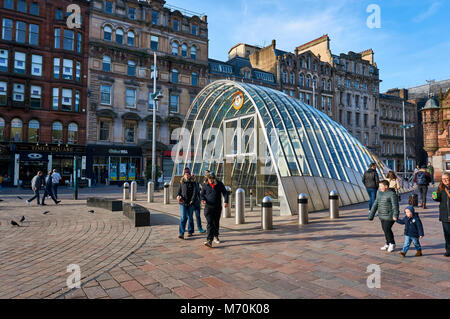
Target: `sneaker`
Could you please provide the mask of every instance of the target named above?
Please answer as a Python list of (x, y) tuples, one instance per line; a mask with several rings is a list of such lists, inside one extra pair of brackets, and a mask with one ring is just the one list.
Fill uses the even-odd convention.
[(447, 252), (443, 255), (446, 257), (450, 257), (450, 252)]
[(219, 244), (220, 244), (220, 241), (218, 237), (214, 237), (214, 243)]
[(62, 201), (58, 200), (55, 202), (56, 205), (60, 203)]
[(420, 250), (416, 252), (415, 256), (422, 256), (422, 251)]
[(403, 257), (405, 257), (406, 256), (404, 252), (402, 251), (400, 251), (399, 254)]
[(389, 245), (387, 244), (385, 245), (384, 246), (380, 248), (380, 250), (385, 251), (389, 248)]
[(205, 240), (204, 245), (210, 248), (212, 248), (212, 242), (210, 241), (206, 241)]
[(389, 252), (393, 252), (395, 249), (395, 244), (389, 244), (389, 246), (387, 250)]
[(184, 234), (181, 234), (177, 237), (180, 239), (184, 240)]
[(199, 229), (199, 233), (204, 233), (207, 232), (203, 229)]
[(40, 205), (45, 206), (48, 204), (43, 203)]
[(192, 237), (193, 235), (193, 233), (188, 233), (187, 237)]
[(29, 206), (31, 205), (29, 201), (27, 199), (26, 201), (26, 205)]

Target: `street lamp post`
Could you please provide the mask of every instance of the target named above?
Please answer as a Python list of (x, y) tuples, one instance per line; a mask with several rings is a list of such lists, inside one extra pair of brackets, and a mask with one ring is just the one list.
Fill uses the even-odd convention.
[(153, 112), (152, 139), (152, 168), (151, 179), (153, 183), (154, 186), (156, 182), (155, 177), (156, 179), (156, 151), (155, 153), (156, 145), (156, 116), (157, 102), (164, 96), (159, 92), (157, 95), (156, 86), (157, 71), (157, 67), (156, 60), (157, 62), (156, 52), (154, 52), (154, 60), (153, 83), (153, 97), (152, 95), (153, 101)]

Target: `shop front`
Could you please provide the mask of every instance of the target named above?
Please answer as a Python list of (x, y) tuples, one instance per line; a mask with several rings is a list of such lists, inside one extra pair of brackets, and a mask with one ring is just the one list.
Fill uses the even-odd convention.
[(95, 145), (87, 145), (87, 176), (92, 179), (93, 185), (100, 184), (104, 184), (130, 182), (136, 180), (141, 177), (142, 167), (142, 151), (140, 147), (132, 146)]

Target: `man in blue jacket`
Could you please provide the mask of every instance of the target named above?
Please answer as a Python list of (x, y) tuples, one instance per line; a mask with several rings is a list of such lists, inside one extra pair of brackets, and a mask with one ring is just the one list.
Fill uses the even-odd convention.
[(406, 216), (401, 219), (397, 219), (397, 223), (405, 225), (404, 236), (405, 234), (405, 242), (402, 249), (399, 253), (404, 258), (410, 246), (411, 242), (413, 242), (417, 252), (415, 256), (422, 256), (422, 249), (420, 244), (419, 239), (423, 238), (424, 234), (423, 226), (419, 216), (411, 205), (405, 208), (405, 212)]

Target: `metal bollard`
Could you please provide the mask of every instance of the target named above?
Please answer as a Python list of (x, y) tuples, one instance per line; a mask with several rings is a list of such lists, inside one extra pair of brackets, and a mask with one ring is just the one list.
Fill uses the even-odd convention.
[(137, 185), (136, 181), (132, 181), (134, 182), (131, 182), (131, 201), (136, 201), (137, 191)]
[(307, 224), (309, 223), (308, 214), (308, 198), (307, 194), (301, 193), (298, 197), (298, 202), (299, 220), (299, 224), (302, 225)]
[(151, 181), (149, 181), (147, 185), (147, 202), (151, 203), (154, 202), (154, 183)]
[(262, 229), (265, 230), (269, 230), (273, 229), (273, 220), (272, 209), (273, 204), (272, 199), (268, 196), (267, 196), (263, 198), (262, 205)]
[(334, 190), (330, 192), (329, 197), (329, 206), (330, 219), (335, 219), (339, 218), (339, 195), (337, 191), (335, 190)]
[(244, 224), (245, 222), (245, 214), (244, 216), (245, 208), (245, 192), (242, 188), (238, 188), (236, 191), (236, 206), (235, 204), (236, 210), (235, 216), (236, 222), (236, 224)]
[(249, 198), (250, 200), (250, 211), (253, 211), (253, 190), (250, 190)]
[(164, 185), (164, 204), (166, 205), (170, 204), (170, 199), (169, 190), (170, 184), (166, 182)]
[(228, 207), (223, 207), (223, 214), (222, 212), (223, 218), (231, 218), (231, 210), (232, 198), (231, 196), (232, 192), (230, 187), (228, 186), (225, 187), (228, 194), (229, 202)]
[(123, 199), (124, 201), (130, 199), (130, 184), (127, 182), (126, 181), (123, 185)]

